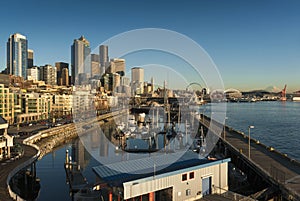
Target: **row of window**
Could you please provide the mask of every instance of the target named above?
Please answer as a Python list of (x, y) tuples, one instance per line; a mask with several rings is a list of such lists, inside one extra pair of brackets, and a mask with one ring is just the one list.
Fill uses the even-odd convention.
[(190, 172), (188, 173), (182, 174), (182, 181), (187, 181), (188, 179), (191, 180), (189, 179), (194, 179), (194, 175), (195, 177), (194, 172)]

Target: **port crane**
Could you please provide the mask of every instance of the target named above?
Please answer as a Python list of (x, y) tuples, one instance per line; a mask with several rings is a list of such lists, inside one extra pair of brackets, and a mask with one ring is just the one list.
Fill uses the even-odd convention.
[(287, 100), (286, 95), (286, 89), (287, 85), (285, 83), (285, 85), (281, 92), (281, 96), (280, 100), (282, 101), (286, 101)]

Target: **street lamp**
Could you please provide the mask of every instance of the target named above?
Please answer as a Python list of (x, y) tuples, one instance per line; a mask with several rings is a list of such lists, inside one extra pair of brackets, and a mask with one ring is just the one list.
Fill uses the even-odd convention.
[(250, 130), (254, 128), (253, 124), (252, 126), (251, 124), (248, 128), (249, 133), (248, 138), (248, 151), (249, 149), (248, 153), (248, 157), (250, 160), (250, 143), (251, 139)]
[(229, 117), (225, 117), (224, 122), (224, 141), (226, 141), (226, 121), (228, 118)]

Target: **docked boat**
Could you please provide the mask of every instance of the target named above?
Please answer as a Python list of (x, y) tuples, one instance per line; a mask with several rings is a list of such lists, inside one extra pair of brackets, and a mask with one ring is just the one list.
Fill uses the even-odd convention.
[(74, 194), (74, 201), (96, 201), (103, 200), (102, 192), (100, 190), (83, 188), (84, 189), (82, 189), (78, 192)]
[(300, 96), (298, 97), (293, 97), (292, 100), (295, 101), (300, 101)]

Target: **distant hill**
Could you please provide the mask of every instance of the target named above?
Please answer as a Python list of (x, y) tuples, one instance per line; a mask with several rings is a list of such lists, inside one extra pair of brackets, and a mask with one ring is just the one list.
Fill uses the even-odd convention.
[(277, 93), (281, 91), (282, 89), (279, 88), (275, 86), (270, 86), (266, 88), (263, 90), (273, 93), (275, 93), (273, 92)]
[(243, 92), (241, 93), (245, 96), (253, 96), (260, 97), (264, 97), (264, 95), (278, 95), (278, 92), (270, 92), (266, 90), (251, 90), (253, 91)]

